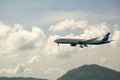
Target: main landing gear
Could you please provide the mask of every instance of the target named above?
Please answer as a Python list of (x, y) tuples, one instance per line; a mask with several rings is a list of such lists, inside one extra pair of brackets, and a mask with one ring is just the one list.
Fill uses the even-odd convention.
[(85, 47), (89, 47), (85, 44), (84, 45)]
[(85, 44), (84, 45), (85, 46), (82, 45), (80, 45), (81, 48), (85, 48), (83, 47), (86, 46), (84, 47), (89, 47)]
[(80, 46), (81, 48), (85, 48), (81, 45)]

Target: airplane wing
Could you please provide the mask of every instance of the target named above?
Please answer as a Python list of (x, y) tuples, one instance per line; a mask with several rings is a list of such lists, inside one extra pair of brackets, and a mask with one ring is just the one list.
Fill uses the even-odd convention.
[[(82, 41), (85, 43), (89, 43), (91, 41), (101, 38), (102, 36), (94, 38), (88, 40)], [(103, 36), (104, 36), (104, 35), (103, 34)]]
[(93, 38), (88, 40), (83, 41), (83, 43), (90, 43), (88, 42), (101, 38), (99, 37), (95, 37), (97, 38)]

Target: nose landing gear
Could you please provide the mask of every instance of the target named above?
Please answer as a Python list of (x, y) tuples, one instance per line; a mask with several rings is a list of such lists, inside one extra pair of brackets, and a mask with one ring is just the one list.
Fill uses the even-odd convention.
[(59, 43), (57, 43), (58, 45), (59, 47)]

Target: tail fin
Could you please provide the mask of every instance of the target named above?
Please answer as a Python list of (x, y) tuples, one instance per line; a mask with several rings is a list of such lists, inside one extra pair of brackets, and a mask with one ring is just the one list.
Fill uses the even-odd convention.
[(110, 33), (110, 32), (106, 34), (102, 40), (103, 42), (108, 41), (108, 40)]

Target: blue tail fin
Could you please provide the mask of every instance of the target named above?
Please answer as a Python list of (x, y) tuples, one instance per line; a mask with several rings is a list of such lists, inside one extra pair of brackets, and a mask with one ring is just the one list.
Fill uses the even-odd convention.
[(106, 34), (102, 40), (103, 42), (108, 41), (108, 40), (110, 33), (110, 32)]

